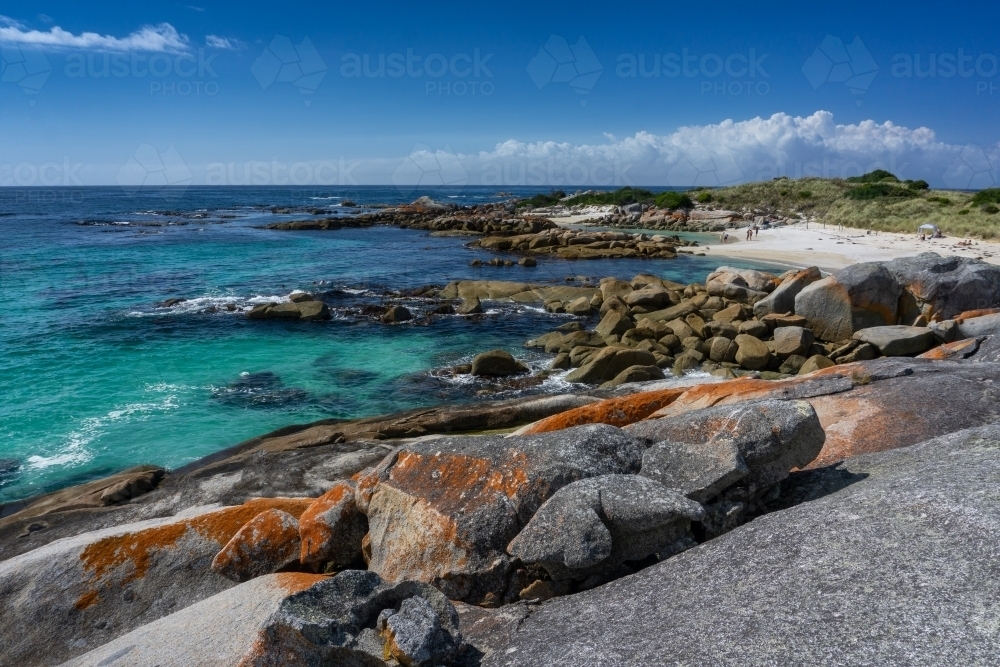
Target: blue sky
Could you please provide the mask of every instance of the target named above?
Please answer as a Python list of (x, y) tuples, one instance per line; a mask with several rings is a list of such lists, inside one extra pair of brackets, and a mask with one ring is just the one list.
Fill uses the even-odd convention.
[(0, 185), (118, 184), (159, 169), (171, 179), (197, 184), (256, 182), (309, 181), (327, 184), (384, 183), (435, 177), (446, 183), (712, 185), (786, 174), (846, 175), (876, 165), (950, 187), (984, 187), (995, 182), (1000, 134), (1000, 42), (995, 38), (1000, 9), (994, 2), (952, 12), (915, 3), (891, 6), (875, 3), (770, 3), (766, 12), (741, 3), (638, 4), (554, 3), (455, 4), (327, 3), (305, 6), (277, 2), (209, 3), (81, 3), (7, 0), (0, 11), (4, 71), (0, 91)]

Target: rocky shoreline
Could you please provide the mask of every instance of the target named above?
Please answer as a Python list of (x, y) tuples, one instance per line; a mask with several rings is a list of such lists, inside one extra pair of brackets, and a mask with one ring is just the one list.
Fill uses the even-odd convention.
[[(999, 657), (987, 630), (998, 589), (995, 560), (1000, 473), (1000, 267), (928, 253), (891, 262), (859, 264), (825, 277), (815, 268), (771, 274), (721, 266), (700, 284), (681, 285), (649, 275), (568, 285), (466, 280), (418, 290), (423, 312), (387, 302), (374, 316), (390, 327), (426, 316), (475, 316), (485, 302), (509, 300), (576, 316), (558, 329), (526, 343), (553, 356), (549, 370), (580, 389), (557, 395), (421, 409), (393, 415), (292, 426), (254, 439), (172, 472), (149, 465), (37, 498), (0, 518), (0, 653), (14, 665), (268, 665), (272, 664), (451, 665), (653, 664), (664, 661), (729, 664), (858, 662), (987, 664)], [(491, 349), (455, 371), (503, 383), (535, 376), (514, 354)], [(287, 303), (258, 305), (247, 317), (323, 320), (324, 301), (298, 292)], [(706, 627), (720, 628), (710, 642), (692, 641)]]

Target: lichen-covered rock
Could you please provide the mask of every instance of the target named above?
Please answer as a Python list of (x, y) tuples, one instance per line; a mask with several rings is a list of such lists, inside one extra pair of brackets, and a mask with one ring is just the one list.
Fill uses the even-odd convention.
[(376, 627), (385, 642), (383, 657), (387, 655), (405, 667), (421, 667), (446, 664), (451, 662), (458, 650), (457, 616), (447, 619), (456, 621), (453, 627), (443, 629), (439, 614), (424, 597), (416, 596), (404, 599), (397, 610), (390, 608), (383, 610), (377, 619)]
[(993, 639), (1000, 580), (997, 576), (1000, 518), (1000, 427), (990, 426), (947, 436), (904, 449), (851, 459), (839, 466), (805, 475), (808, 502), (760, 517), (712, 541), (594, 590), (554, 599), (516, 623), (483, 662), (484, 667), (573, 667), (582, 664), (622, 667), (658, 665), (992, 665), (1000, 662), (1000, 649)]
[(899, 299), (902, 291), (894, 276), (880, 263), (858, 263), (841, 270), (835, 274), (812, 283), (801, 290), (795, 298), (795, 314), (804, 317), (808, 326), (819, 339), (825, 341), (838, 341), (848, 339), (858, 330), (870, 327), (892, 325), (896, 323)]
[(561, 430), (574, 426), (601, 423), (621, 427), (643, 419), (669, 404), (687, 390), (687, 386), (634, 394), (618, 398), (609, 399), (566, 411), (546, 418), (522, 428), (517, 434), (534, 434)]
[(689, 523), (703, 518), (704, 511), (700, 505), (654, 480), (634, 475), (605, 475), (575, 482), (559, 490), (541, 506), (532, 519), (509, 545), (508, 552), (525, 563), (542, 566), (554, 580), (574, 579), (580, 581), (592, 575), (614, 575), (625, 562), (641, 560), (653, 555), (663, 559), (694, 545)]
[(61, 539), (0, 563), (0, 600), (17, 600), (16, 604), (6, 605), (0, 621), (4, 661), (13, 664), (56, 664), (175, 611), (234, 586), (234, 582), (213, 572), (210, 566), (214, 557), (245, 524), (265, 510), (279, 509), (297, 518), (312, 501), (308, 499), (275, 498), (254, 500), (238, 506), (192, 512), (187, 516), (156, 519), (95, 531)]
[(705, 502), (713, 498), (751, 474), (736, 443), (732, 439), (724, 437), (714, 437), (703, 443), (676, 442), (669, 440), (660, 441), (649, 447), (644, 454), (641, 475), (656, 480), (698, 502)]
[[(786, 478), (790, 470), (806, 466), (820, 453), (826, 437), (815, 409), (806, 401), (763, 400), (697, 410), (669, 418), (648, 419), (629, 426), (624, 429), (650, 446), (643, 456), (642, 474), (665, 484), (680, 483), (687, 474), (675, 466), (675, 458), (684, 454), (673, 443), (704, 445), (707, 457), (725, 460), (731, 459), (728, 444), (713, 441), (726, 441), (734, 445), (748, 472), (739, 478), (753, 487), (752, 492), (768, 488)], [(681, 487), (697, 498), (708, 499), (713, 482), (702, 492), (685, 481)], [(737, 470), (741, 467), (738, 463), (719, 467)], [(661, 447), (656, 443), (670, 443)]]
[(515, 599), (521, 587), (511, 586), (512, 562), (504, 550), (544, 501), (560, 488), (574, 481), (598, 475), (638, 472), (642, 451), (640, 443), (616, 427), (593, 424), (539, 435), (509, 437), (489, 436), (441, 439), (404, 446), (373, 469), (358, 476), (358, 502), (369, 521), (369, 568), (388, 581), (417, 580), (434, 584), (452, 599), (486, 604)]
[(298, 561), (300, 548), (299, 524), (295, 517), (279, 509), (270, 509), (260, 513), (241, 528), (214, 558), (211, 566), (213, 571), (234, 581), (241, 582), (277, 571)]
[[(925, 252), (913, 257), (900, 258), (885, 263), (885, 267), (916, 300), (916, 306), (928, 321), (932, 319), (941, 320), (953, 318), (965, 311), (994, 308), (1000, 305), (1000, 268), (980, 260), (953, 256), (943, 257), (933, 252)], [(904, 320), (905, 325), (913, 322)]]
[(304, 564), (317, 564), (330, 563), (336, 568), (344, 568), (359, 560), (362, 554), (362, 541), (368, 530), (367, 518), (358, 510), (355, 498), (355, 485), (353, 481), (345, 481), (338, 484), (314, 501), (302, 514), (299, 521), (299, 533), (301, 540), (300, 562)]

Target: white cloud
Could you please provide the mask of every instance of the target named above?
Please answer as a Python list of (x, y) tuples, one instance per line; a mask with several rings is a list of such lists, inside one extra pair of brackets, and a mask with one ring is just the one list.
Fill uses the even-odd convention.
[[(869, 120), (854, 124), (836, 124), (831, 112), (818, 111), (807, 117), (796, 117), (782, 113), (740, 121), (726, 120), (716, 124), (682, 127), (670, 134), (659, 135), (643, 132), (621, 139), (605, 133), (607, 142), (591, 144), (545, 141), (530, 143), (510, 140), (497, 144), (492, 150), (456, 155), (470, 175), (470, 184), (506, 186), (527, 185), (578, 186), (598, 185), (619, 186), (627, 185), (714, 186), (786, 176), (846, 177), (885, 167), (901, 178), (924, 179), (936, 186), (957, 187), (955, 179), (947, 176), (949, 168), (969, 152), (969, 147), (941, 142), (929, 127), (907, 128), (888, 121), (881, 123)], [(363, 161), (356, 173), (383, 182), (377, 161)], [(977, 155), (984, 152), (996, 178), (997, 145), (976, 147)], [(432, 151), (426, 157), (441, 157)]]
[(90, 32), (84, 32), (77, 35), (56, 26), (47, 31), (29, 30), (21, 23), (3, 17), (0, 21), (0, 43), (29, 45), (41, 48), (42, 47), (112, 51), (182, 52), (187, 50), (189, 41), (187, 37), (178, 33), (176, 29), (167, 22), (154, 26), (145, 26), (127, 36), (122, 38)]
[(239, 48), (243, 45), (239, 40), (213, 35), (207, 35), (205, 39), (206, 45), (210, 48), (229, 50), (234, 50)]

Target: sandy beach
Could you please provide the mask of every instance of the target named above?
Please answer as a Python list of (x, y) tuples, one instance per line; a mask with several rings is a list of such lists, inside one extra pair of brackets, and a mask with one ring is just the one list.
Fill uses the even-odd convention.
[(863, 230), (829, 226), (824, 229), (822, 224), (810, 223), (808, 229), (804, 224), (761, 230), (751, 242), (743, 239), (744, 229), (731, 231), (727, 244), (718, 243), (704, 246), (703, 251), (710, 256), (743, 258), (800, 266), (814, 265), (826, 271), (833, 271), (858, 262), (881, 261), (932, 251), (941, 254), (981, 259), (992, 264), (1000, 264), (1000, 244), (975, 239), (969, 247), (955, 245), (964, 239), (949, 237), (921, 241), (919, 235), (894, 233), (867, 233)]

